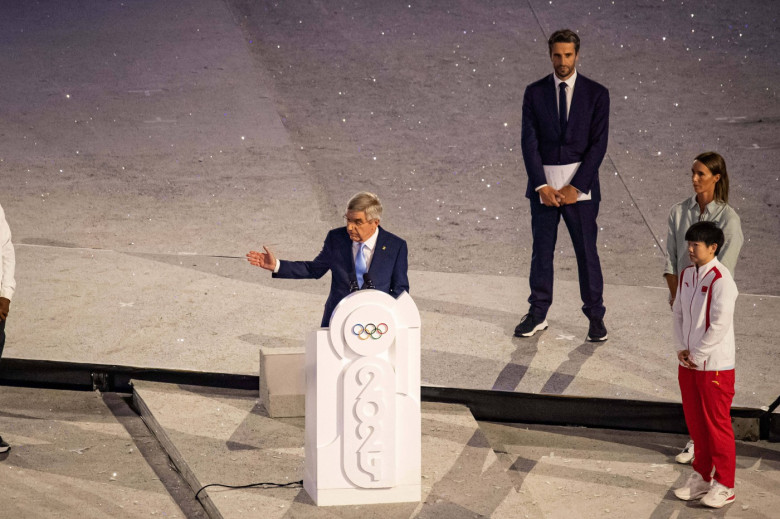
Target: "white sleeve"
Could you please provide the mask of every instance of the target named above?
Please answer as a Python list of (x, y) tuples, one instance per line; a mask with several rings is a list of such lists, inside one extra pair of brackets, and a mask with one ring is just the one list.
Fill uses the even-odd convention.
[(2, 209), (0, 206), (0, 257), (2, 260), (0, 267), (0, 296), (8, 299), (12, 299), (16, 286), (14, 277), (15, 271), (15, 253), (13, 245), (11, 241), (11, 232)]
[[(702, 337), (696, 349), (696, 357), (700, 359), (709, 357), (722, 342), (732, 325), (736, 299), (738, 294), (736, 286), (730, 279), (722, 278), (711, 284), (710, 325)], [(695, 358), (694, 362), (699, 363)]]

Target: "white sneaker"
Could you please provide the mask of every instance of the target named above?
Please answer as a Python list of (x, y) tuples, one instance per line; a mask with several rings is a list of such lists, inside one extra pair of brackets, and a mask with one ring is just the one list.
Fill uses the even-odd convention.
[(689, 440), (686, 445), (684, 449), (675, 457), (676, 462), (682, 464), (690, 464), (694, 458), (694, 444), (693, 440)]
[(702, 496), (707, 495), (711, 488), (711, 483), (704, 481), (702, 477), (699, 473), (694, 471), (683, 486), (674, 490), (674, 493), (677, 498), (687, 501), (701, 498)]
[(713, 481), (712, 487), (702, 499), (701, 503), (706, 506), (714, 508), (720, 508), (735, 501), (735, 493), (733, 488), (729, 488), (714, 480)]

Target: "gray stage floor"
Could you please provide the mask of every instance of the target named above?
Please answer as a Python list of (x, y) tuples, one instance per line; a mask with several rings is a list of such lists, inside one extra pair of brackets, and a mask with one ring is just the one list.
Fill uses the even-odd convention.
[[(144, 420), (165, 445), (164, 453), (150, 431), (116, 394), (4, 387), (0, 393), (0, 431), (13, 445), (11, 452), (0, 454), (0, 516), (18, 519), (47, 517), (74, 518), (208, 517), (192, 496), (205, 484), (244, 485), (261, 481), (283, 483), (301, 480), (303, 471), (303, 418), (270, 419), (257, 401), (256, 392), (140, 382), (134, 386), (136, 403), (142, 402)], [(211, 486), (200, 493), (208, 498), (210, 517), (404, 519), (409, 517), (459, 519), (478, 517), (505, 518), (641, 517), (691, 519), (705, 516), (765, 519), (780, 503), (778, 492), (778, 444), (737, 441), (737, 503), (710, 514), (697, 504), (678, 501), (670, 491), (686, 478), (691, 468), (675, 464), (672, 459), (685, 439), (682, 435), (476, 422), (464, 406), (433, 403), (422, 403), (422, 496), (421, 502), (364, 506), (317, 507), (302, 488), (232, 489)], [(171, 456), (184, 480), (177, 475), (167, 456)]]
[[(731, 201), (742, 218), (746, 241), (736, 273), (740, 296), (736, 319), (738, 354), (737, 406), (765, 407), (780, 394), (774, 348), (780, 333), (780, 288), (778, 182), (772, 165), (779, 160), (776, 56), (767, 44), (778, 34), (764, 16), (768, 3), (719, 3), (712, 9), (644, 3), (496, 2), (450, 7), (436, 3), (289, 3), (199, 0), (182, 6), (168, 2), (88, 2), (5, 6), (0, 23), (5, 90), (0, 100), (4, 137), (0, 145), (3, 186), (1, 197), (18, 249), (18, 291), (9, 321), (5, 356), (256, 374), (258, 346), (300, 344), (305, 332), (317, 324), (329, 281), (277, 281), (242, 260), (246, 251), (270, 244), (282, 258), (312, 258), (328, 228), (339, 225), (347, 197), (362, 188), (378, 192), (385, 200), (384, 226), (409, 240), (411, 291), (423, 314), (422, 374), (425, 384), (577, 395), (679, 400), (668, 310), (661, 272), (668, 207), (691, 194), (688, 171), (693, 155), (714, 148), (727, 157), (732, 177)], [(543, 35), (560, 26), (572, 26), (582, 33), (581, 70), (612, 89), (611, 142), (601, 173), (604, 194), (600, 219), (610, 341), (597, 345), (584, 342), (588, 326), (579, 309), (576, 269), (566, 229), (561, 229), (555, 298), (548, 331), (530, 340), (512, 339), (512, 330), (526, 309), (530, 232), (524, 173), (519, 148), (520, 104), (524, 85), (549, 72)]]

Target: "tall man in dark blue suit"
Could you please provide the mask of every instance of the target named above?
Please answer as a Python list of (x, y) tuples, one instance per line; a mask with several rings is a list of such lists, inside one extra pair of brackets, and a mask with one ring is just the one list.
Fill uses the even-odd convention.
[(326, 302), (321, 326), (327, 327), (334, 309), (340, 301), (352, 291), (362, 288), (373, 288), (397, 297), (403, 292), (409, 290), (407, 248), (405, 241), (379, 226), (383, 208), (377, 196), (365, 191), (353, 196), (348, 203), (345, 218), (348, 225), (330, 231), (325, 240), (322, 250), (313, 261), (278, 261), (267, 247), (263, 246), (264, 253), (252, 251), (246, 255), (250, 264), (273, 271), (273, 277), (299, 279), (321, 278), (326, 272), (331, 271), (331, 284), (330, 293)]
[(577, 73), (576, 66), (580, 44), (579, 35), (569, 30), (555, 31), (547, 42), (554, 73), (528, 86), (525, 92), (522, 110), (522, 150), (528, 181), (526, 194), (531, 205), (533, 248), (529, 281), (531, 292), (529, 299), (530, 309), (515, 329), (515, 336), (529, 337), (538, 331), (547, 328), (546, 314), (552, 302), (553, 288), (553, 260), (559, 222), (562, 216), (569, 231), (576, 255), (583, 311), (590, 321), (588, 341), (602, 341), (608, 338), (604, 323), (603, 280), (597, 249), (597, 218), (600, 199), (598, 170), (607, 149), (609, 112), (609, 93), (605, 87)]

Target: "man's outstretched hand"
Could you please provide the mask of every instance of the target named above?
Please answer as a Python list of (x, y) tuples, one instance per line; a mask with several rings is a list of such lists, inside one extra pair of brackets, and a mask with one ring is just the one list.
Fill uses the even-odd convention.
[(251, 251), (245, 255), (251, 265), (273, 271), (276, 267), (277, 261), (272, 252), (264, 245), (263, 248), (265, 252), (263, 253), (255, 251)]

